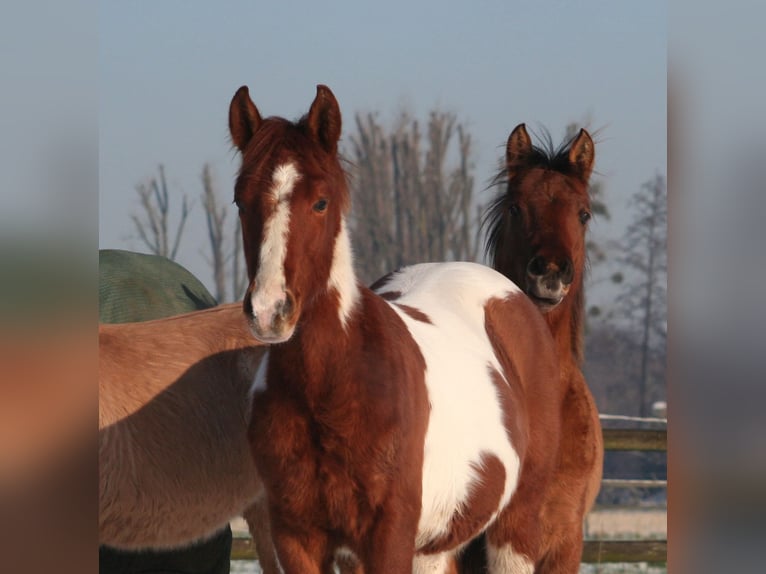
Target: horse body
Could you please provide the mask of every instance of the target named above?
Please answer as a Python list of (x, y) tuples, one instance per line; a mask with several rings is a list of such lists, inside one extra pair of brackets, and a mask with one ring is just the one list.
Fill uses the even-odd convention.
[(243, 306), (255, 338), (272, 344), (254, 380), (250, 442), (267, 493), (274, 542), (285, 573), (327, 573), (337, 552), (356, 554), (367, 573), (445, 572), (454, 554), (481, 531), (489, 532), (491, 572), (501, 572), (512, 562), (530, 566), (542, 532), (537, 527), (544, 491), (557, 459), (562, 395), (557, 384), (558, 365), (551, 336), (536, 308), (511, 281), (491, 269), (468, 263), (418, 265), (395, 272), (373, 286), (377, 294), (356, 282), (345, 221), (349, 194), (337, 154), (341, 114), (330, 90), (320, 85), (309, 113), (296, 124), (279, 118), (262, 119), (243, 86), (232, 99), (229, 118), (232, 139), (244, 158), (235, 188), (250, 282)]
[(265, 349), (253, 341), (238, 305), (226, 305), (173, 317), (137, 323), (99, 324), (99, 541), (118, 548), (166, 548), (182, 546), (213, 534), (250, 505), (263, 491), (250, 453), (246, 433), (250, 410), (247, 392)]
[(579, 570), (583, 537), (583, 520), (596, 498), (600, 485), (603, 463), (603, 442), (597, 408), (580, 367), (583, 357), (585, 234), (591, 214), (587, 185), (594, 162), (594, 146), (590, 135), (584, 130), (557, 150), (534, 147), (522, 123), (509, 136), (506, 149), (506, 167), (501, 176), (507, 187), (492, 205), (485, 220), (489, 225), (487, 252), (491, 255), (493, 267), (517, 283), (539, 308), (555, 340), (560, 363), (559, 384), (566, 397), (561, 411), (562, 441), (554, 478), (547, 493), (540, 518), (545, 532), (535, 571), (543, 573), (573, 573)]
[[(480, 533), (508, 504), (519, 483), (522, 459), (529, 464), (529, 426), (531, 417), (541, 417), (533, 423), (544, 425), (556, 436), (556, 423), (546, 411), (544, 402), (561, 402), (549, 382), (555, 365), (539, 322), (534, 319), (534, 310), (518, 287), (489, 268), (469, 263), (418, 264), (398, 271), (375, 286), (404, 322), (425, 359), (427, 387), (430, 409), (424, 449), (422, 506), (417, 539), (417, 550), (431, 552), (461, 545)], [(547, 388), (530, 388), (530, 382), (547, 384)], [(531, 352), (539, 352), (539, 358), (530, 363)], [(456, 507), (465, 509), (459, 517), (454, 514)], [(555, 442), (545, 442), (555, 452)], [(519, 340), (528, 337), (528, 343)]]

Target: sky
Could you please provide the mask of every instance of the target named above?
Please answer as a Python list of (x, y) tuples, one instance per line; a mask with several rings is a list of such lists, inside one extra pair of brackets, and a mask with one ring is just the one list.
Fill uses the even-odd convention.
[(486, 202), (492, 193), (483, 191), (495, 170), (512, 127), (524, 121), (533, 131), (544, 125), (558, 142), (568, 122), (586, 122), (597, 134), (595, 178), (603, 182), (612, 221), (596, 220), (591, 228), (596, 238), (619, 238), (630, 217), (627, 198), (656, 173), (666, 173), (667, 5), (661, 1), (511, 2), (500, 0), (470, 2), (400, 1), (365, 3), (353, 1), (300, 2), (210, 2), (171, 0), (136, 2), (105, 0), (100, 4), (98, 50), (99, 247), (144, 250), (129, 216), (139, 212), (135, 186), (156, 176), (159, 163), (164, 165), (171, 192), (187, 194), (194, 204), (178, 259), (210, 287), (210, 272), (202, 252), (208, 245), (200, 199), (202, 167), (210, 162), (221, 197), (229, 200), (239, 159), (230, 146), (227, 128), (228, 105), (236, 89), (245, 83), (263, 116), (277, 115), (295, 119), (307, 111), (319, 82), (331, 87), (340, 104), (347, 137), (355, 112), (378, 111), (383, 122), (390, 122), (403, 107), (422, 119), (434, 107), (455, 113), (473, 135), (477, 200)]

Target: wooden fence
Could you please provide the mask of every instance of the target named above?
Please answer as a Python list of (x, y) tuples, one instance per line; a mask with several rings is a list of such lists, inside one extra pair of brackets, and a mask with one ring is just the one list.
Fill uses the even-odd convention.
[[(584, 541), (582, 563), (636, 562), (667, 563), (667, 539), (664, 540), (588, 540)], [(635, 451), (667, 451), (667, 429), (603, 429), (604, 450)], [(633, 487), (661, 487), (667, 484), (665, 480), (653, 480), (635, 479), (629, 480), (603, 479), (602, 486)]]
[[(584, 541), (582, 563), (633, 563), (638, 562), (667, 563), (667, 539), (663, 540), (588, 540)], [(604, 429), (603, 433), (605, 450), (638, 451), (667, 451), (667, 433), (665, 429)], [(234, 537), (231, 554), (231, 560), (251, 560), (257, 558), (252, 540), (248, 537)], [(627, 480), (604, 479), (602, 485), (625, 487), (651, 487), (666, 486), (666, 480), (645, 480), (641, 479)]]

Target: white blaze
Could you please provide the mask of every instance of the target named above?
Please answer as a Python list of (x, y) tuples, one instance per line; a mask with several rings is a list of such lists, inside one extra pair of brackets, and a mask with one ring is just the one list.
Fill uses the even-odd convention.
[(272, 178), (272, 186), (270, 193), (276, 203), (275, 211), (265, 224), (264, 235), (260, 250), (258, 271), (255, 280), (256, 287), (251, 296), (253, 314), (258, 321), (270, 321), (275, 303), (284, 299), (286, 285), (284, 265), (286, 256), (290, 216), (290, 208), (289, 201), (296, 183), (301, 177), (292, 162), (275, 168)]

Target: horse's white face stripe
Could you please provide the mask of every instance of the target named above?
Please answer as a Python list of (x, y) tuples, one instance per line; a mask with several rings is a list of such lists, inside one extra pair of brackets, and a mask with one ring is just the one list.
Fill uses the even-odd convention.
[(272, 178), (272, 187), (270, 192), (276, 203), (274, 213), (265, 221), (263, 241), (260, 248), (258, 272), (255, 279), (256, 287), (251, 296), (251, 301), (254, 315), (259, 320), (269, 320), (275, 303), (283, 299), (286, 284), (284, 266), (287, 248), (290, 217), (290, 205), (289, 201), (296, 183), (301, 177), (292, 162), (275, 168)]
[(334, 249), (333, 260), (328, 283), (328, 289), (337, 291), (339, 295), (339, 316), (341, 324), (344, 328), (355, 304), (359, 300), (360, 293), (353, 268), (353, 254), (344, 217), (341, 221), (341, 228), (337, 237)]

